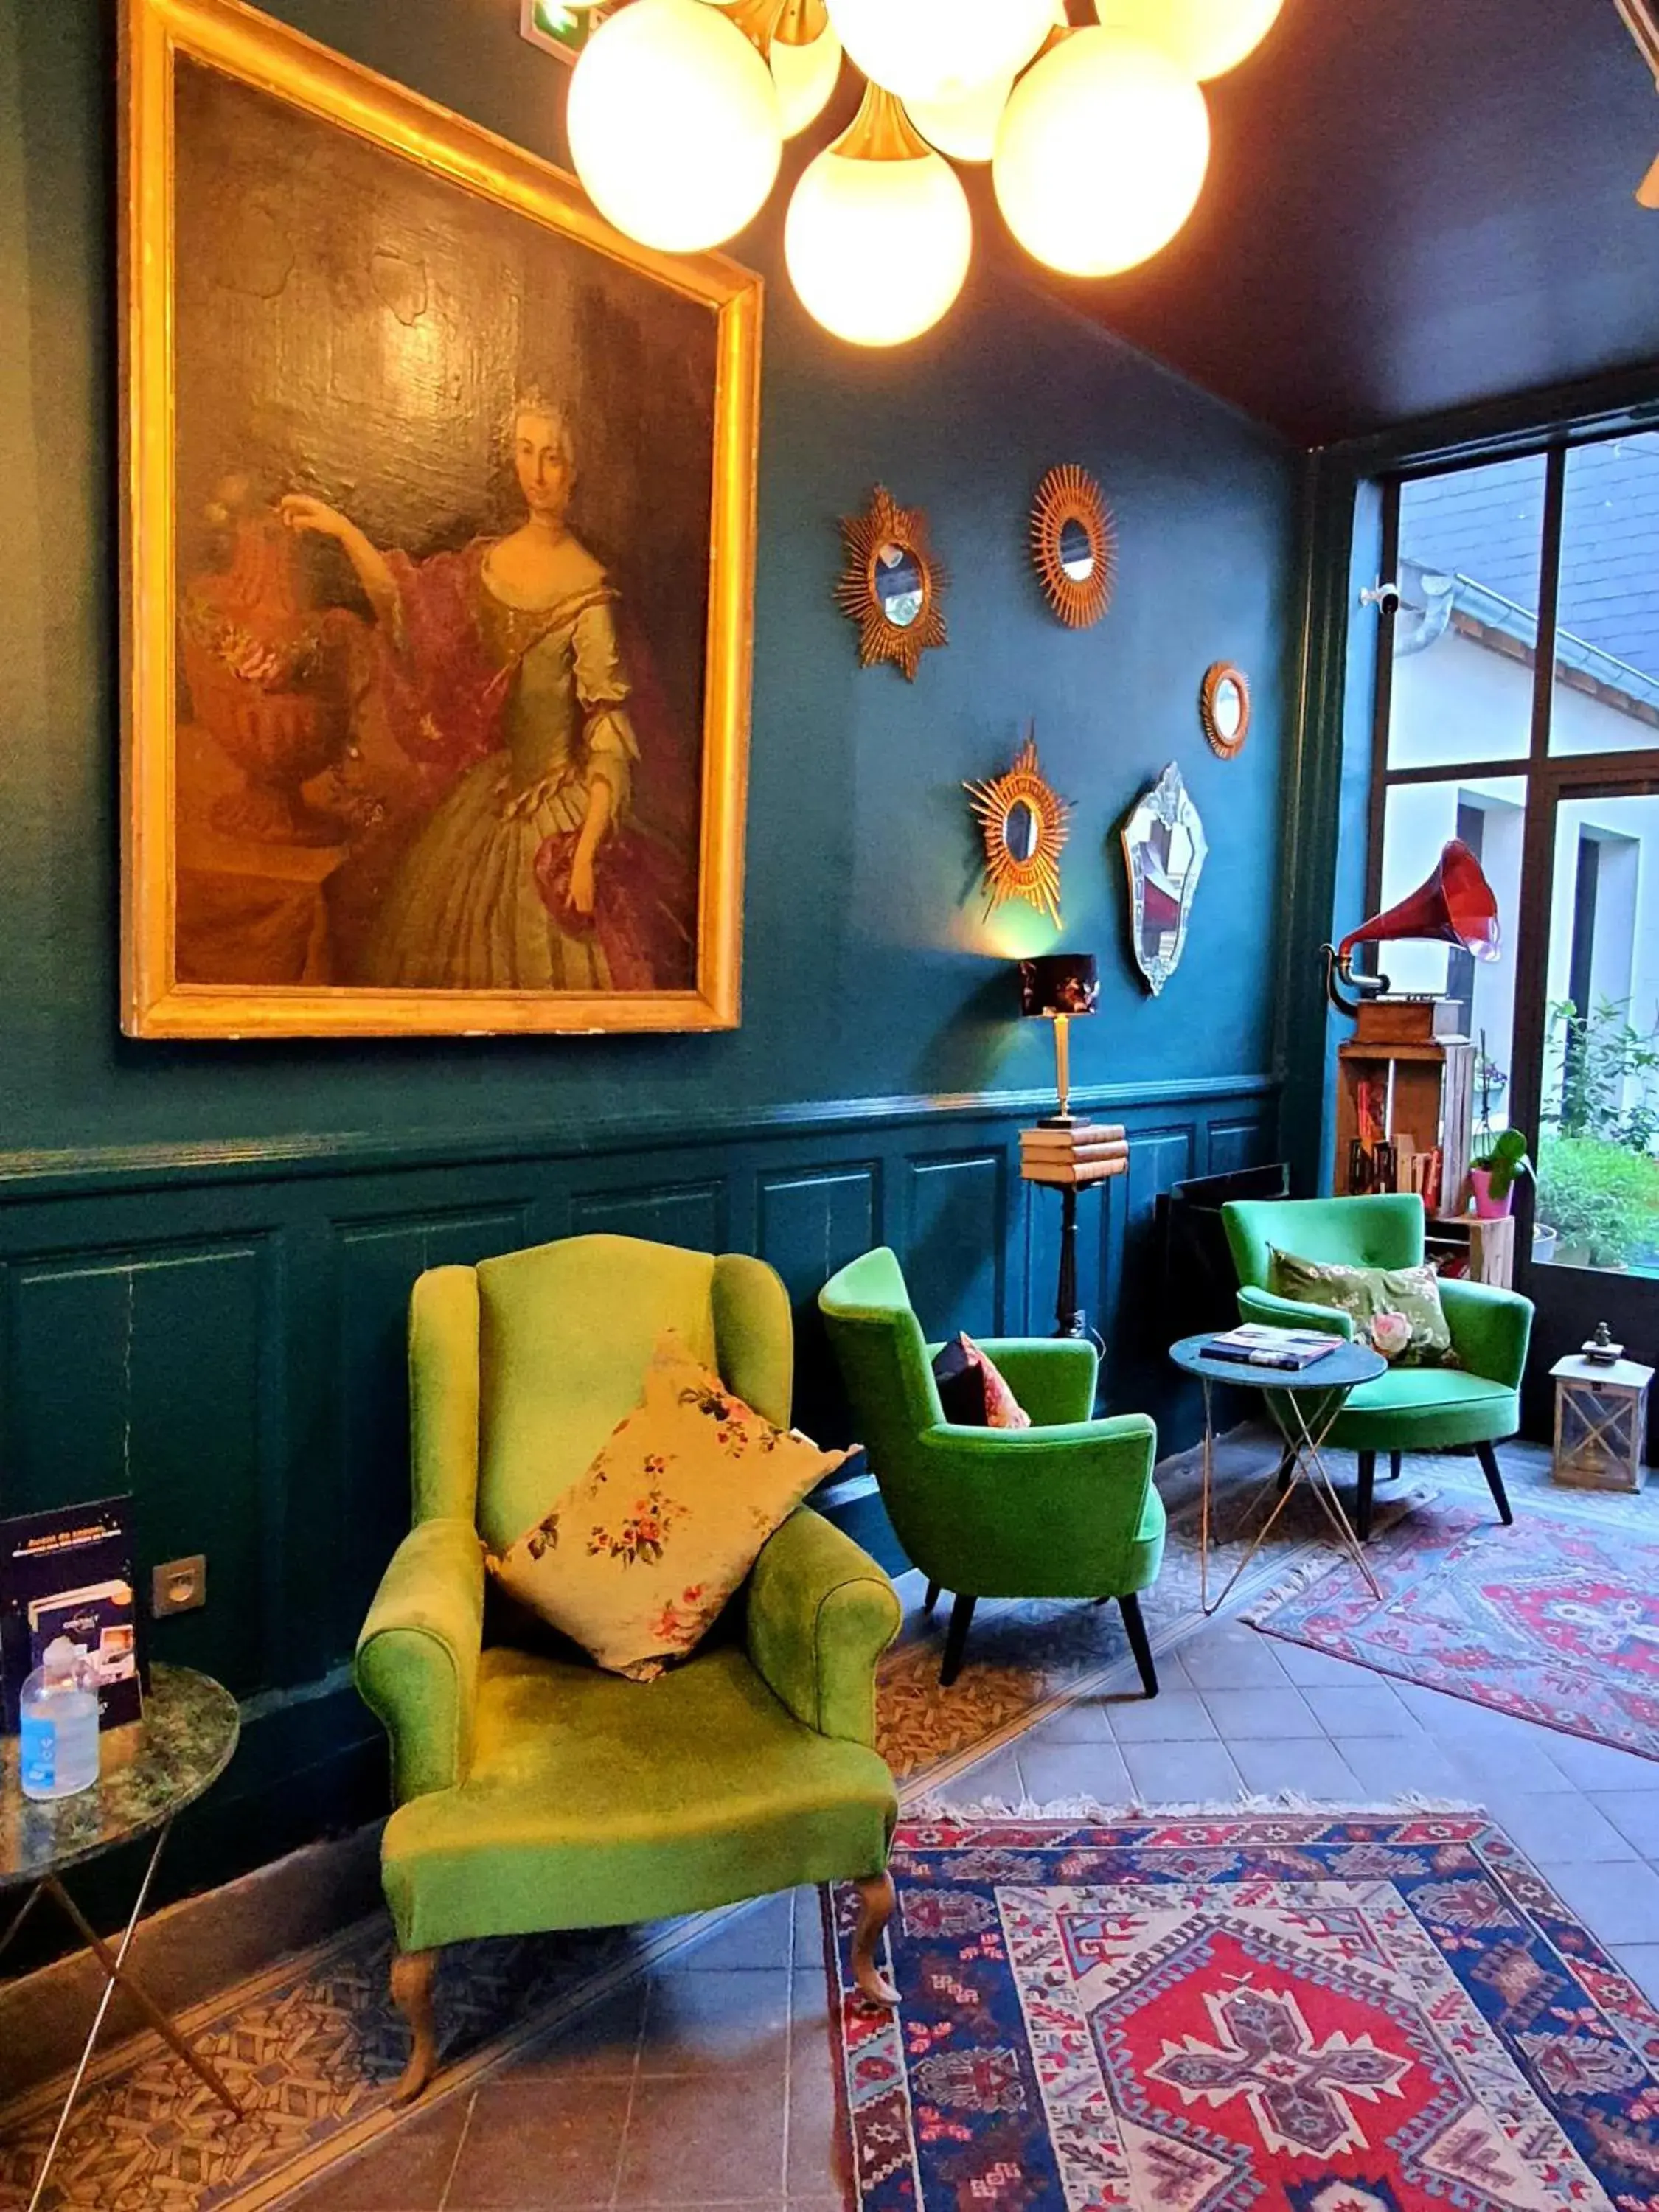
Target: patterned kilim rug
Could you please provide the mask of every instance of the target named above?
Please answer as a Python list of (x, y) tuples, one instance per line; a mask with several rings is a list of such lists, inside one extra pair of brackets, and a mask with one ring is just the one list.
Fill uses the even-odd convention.
[(1518, 1499), (1516, 1525), (1504, 1529), (1489, 1507), (1449, 1492), (1419, 1501), (1367, 1547), (1382, 1594), (1375, 1598), (1352, 1568), (1334, 1555), (1301, 1562), (1270, 1595), (1246, 1609), (1245, 1618), (1264, 1631), (1406, 1680), (1565, 1731), (1659, 1759), (1659, 1518), (1650, 1500), (1618, 1498)]
[(964, 1819), (902, 1826), (894, 1863), (900, 1898), (890, 1942), (902, 2013), (877, 2014), (845, 1990), (849, 1897), (838, 1895), (841, 2065), (863, 2212), (1237, 2212), (1261, 2203), (1294, 2212), (1401, 2212), (1437, 2205), (1476, 2212), (1649, 2212), (1659, 2166), (1659, 2014), (1482, 1815), (1325, 1814), (1127, 1819), (1108, 1825)]
[[(249, 2120), (235, 2125), (153, 2037), (139, 2037), (97, 2060), (52, 2179), (52, 2212), (256, 2212), (398, 2125), (389, 2097), (405, 2052), (405, 2032), (386, 1996), (390, 1926), (379, 1917), (279, 1965), (184, 2014), (184, 2023), (250, 2109)], [(937, 1790), (1073, 1698), (1141, 1694), (1116, 1607), (1045, 1601), (985, 1601), (976, 1617), (966, 1667), (951, 1691), (938, 1685), (943, 1621), (926, 1621), (913, 1604), (901, 1639), (884, 1662), (878, 1692), (879, 1743), (908, 1801)], [(446, 2068), (419, 2110), (465, 2090), (551, 2029), (591, 2007), (665, 1951), (694, 1942), (725, 1914), (635, 1934), (627, 1930), (478, 1944), (445, 1956), (438, 1993)], [(1173, 1516), (1163, 1574), (1144, 1607), (1155, 1647), (1176, 1644), (1200, 1621), (1192, 1468), (1175, 1462), (1159, 1472)], [(0, 2212), (21, 2212), (64, 2086), (53, 2081), (0, 2105)], [(1324, 1527), (1317, 1511), (1299, 1495), (1239, 1588), (1259, 1597), (1296, 1565), (1322, 1556)], [(1273, 1468), (1273, 1448), (1259, 1442), (1223, 1448), (1223, 1469), (1242, 1483)], [(1237, 1535), (1218, 1553), (1224, 1577), (1244, 1549)], [(1379, 1526), (1411, 1503), (1403, 1497), (1379, 1508)]]

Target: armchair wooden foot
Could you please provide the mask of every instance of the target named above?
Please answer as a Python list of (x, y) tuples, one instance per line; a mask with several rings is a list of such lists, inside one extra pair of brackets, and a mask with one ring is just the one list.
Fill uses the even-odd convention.
[(1504, 1525), (1513, 1526), (1514, 1517), (1494, 1446), (1489, 1442), (1476, 1445), (1477, 1455)]
[(1362, 1544), (1368, 1539), (1371, 1530), (1376, 1472), (1376, 1452), (1370, 1450), (1360, 1450), (1357, 1455), (1358, 1468), (1358, 1486), (1356, 1509), (1353, 1525), (1356, 1536)]
[(416, 2100), (430, 2081), (437, 2062), (437, 2039), (433, 1989), (439, 1952), (432, 1950), (393, 1954), (391, 1968), (391, 1990), (393, 2001), (410, 2025), (413, 2041), (407, 2064), (393, 2094), (393, 2102), (401, 2106)]
[(931, 1616), (941, 1594), (941, 1584), (936, 1581), (931, 1580), (927, 1583), (923, 1610), (925, 1615)]
[(940, 1675), (941, 1686), (948, 1688), (954, 1684), (961, 1669), (968, 1636), (977, 1600), (975, 1595), (957, 1593), (955, 1598), (946, 1637)]
[(860, 1909), (854, 1941), (852, 1960), (855, 1981), (862, 1995), (872, 2002), (885, 2007), (896, 2007), (900, 2002), (899, 1992), (879, 1970), (876, 1956), (879, 1941), (896, 1905), (896, 1892), (890, 1874), (886, 1873), (859, 1880), (856, 1885), (860, 1899)]
[(1125, 1595), (1118, 1602), (1146, 1695), (1151, 1699), (1158, 1694), (1158, 1685), (1154, 1662), (1137, 1594)]

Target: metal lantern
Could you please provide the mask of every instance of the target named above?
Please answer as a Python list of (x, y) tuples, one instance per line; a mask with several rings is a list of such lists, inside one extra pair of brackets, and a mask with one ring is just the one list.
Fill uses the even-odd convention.
[(1576, 1355), (1559, 1360), (1551, 1370), (1556, 1383), (1556, 1420), (1553, 1475), (1554, 1481), (1582, 1486), (1639, 1491), (1643, 1483), (1648, 1390), (1654, 1370), (1626, 1358), (1609, 1363)]

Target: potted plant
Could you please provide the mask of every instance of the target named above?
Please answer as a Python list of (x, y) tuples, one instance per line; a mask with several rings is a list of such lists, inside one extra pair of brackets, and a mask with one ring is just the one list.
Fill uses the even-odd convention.
[(1519, 1175), (1533, 1171), (1525, 1137), (1519, 1130), (1505, 1129), (1492, 1142), (1488, 1150), (1471, 1162), (1470, 1176), (1476, 1217), (1486, 1220), (1508, 1217), (1512, 1208), (1515, 1181)]
[(1477, 1218), (1490, 1219), (1506, 1218), (1511, 1211), (1516, 1176), (1531, 1171), (1525, 1136), (1512, 1127), (1492, 1133), (1493, 1109), (1507, 1087), (1507, 1073), (1488, 1057), (1485, 1030), (1481, 1030), (1474, 1073), (1480, 1095), (1480, 1145), (1472, 1160), (1469, 1177)]

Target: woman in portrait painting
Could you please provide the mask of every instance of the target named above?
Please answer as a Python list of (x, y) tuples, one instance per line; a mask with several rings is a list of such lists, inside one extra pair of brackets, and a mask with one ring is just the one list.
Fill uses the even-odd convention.
[(566, 522), (576, 471), (574, 440), (562, 408), (533, 390), (518, 401), (510, 421), (512, 459), (527, 514), (519, 528), (422, 559), (378, 547), (343, 514), (316, 498), (290, 494), (279, 505), (286, 526), (335, 539), (353, 568), (374, 613), (379, 690), (388, 729), (435, 796), (396, 866), (367, 940), (360, 981), (393, 988), (604, 992), (674, 988), (690, 983), (686, 856), (636, 820), (634, 799), (641, 759), (635, 683), (618, 638), (618, 597), (600, 562), (574, 537)]

